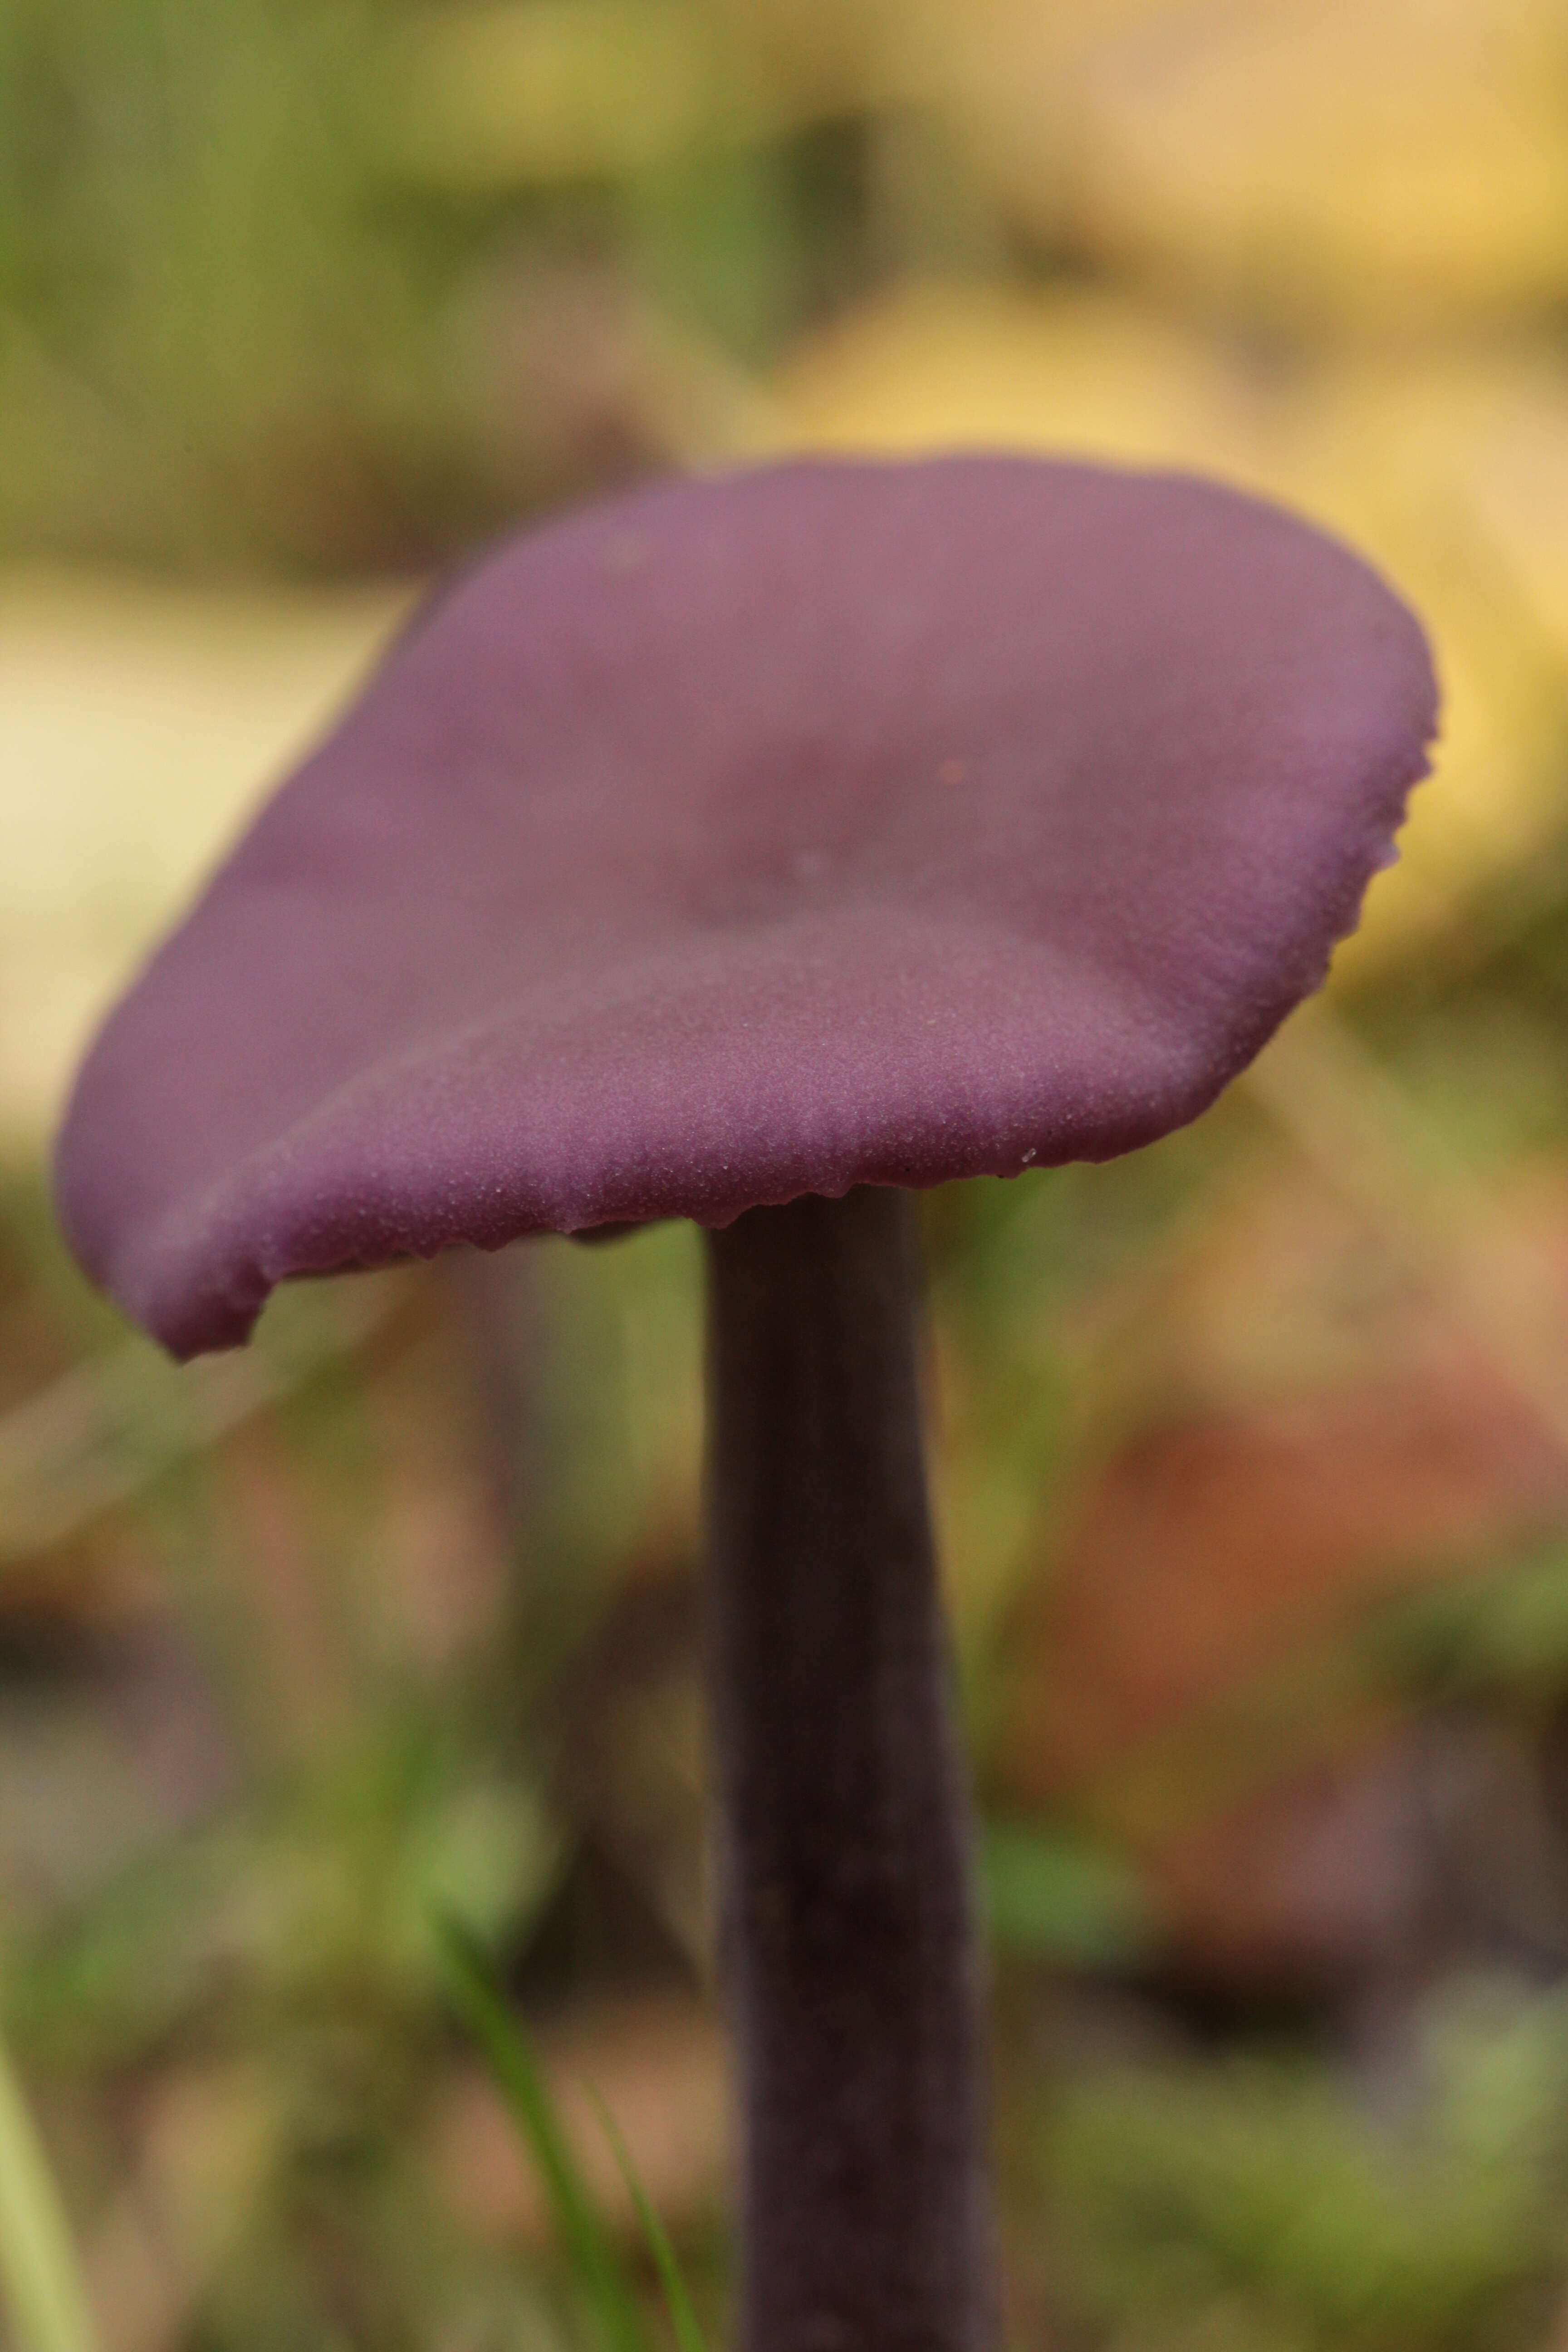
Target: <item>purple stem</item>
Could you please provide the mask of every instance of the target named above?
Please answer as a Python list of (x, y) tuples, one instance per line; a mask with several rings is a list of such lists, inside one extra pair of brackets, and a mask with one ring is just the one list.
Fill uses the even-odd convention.
[(948, 1714), (946, 1667), (922, 1458), (916, 1360), (912, 1214), (902, 1192), (864, 1187), (837, 1202), (816, 1197), (752, 1212), (710, 1237), (710, 1507), (724, 1958), (739, 2052), (743, 2126), (742, 2344), (745, 2352), (984, 2352), (993, 2335), (967, 1801)]

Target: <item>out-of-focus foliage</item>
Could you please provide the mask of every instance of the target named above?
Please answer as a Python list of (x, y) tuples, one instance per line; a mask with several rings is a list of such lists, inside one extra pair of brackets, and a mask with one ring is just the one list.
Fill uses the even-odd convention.
[(1563, 2254), (1563, 2201), (1568, 2177), (1568, 2026), (1562, 1998), (1484, 1980), (1454, 1984), (1419, 2016), (1414, 2093), (1405, 2110), (1380, 2113), (1374, 2091), (1300, 2055), (1251, 2056), (1218, 2066), (1168, 2059), (1080, 2085), (1060, 2096), (1042, 2135), (1043, 2152), (1079, 2230), (1079, 2263), (1089, 2296), (1132, 2341), (1144, 2341), (1152, 2320), (1180, 2340), (1242, 2346), (1471, 2345), (1490, 2340), (1500, 2325), (1540, 2328)]
[[(538, 241), (527, 223), (489, 223), (447, 201), (418, 202), (387, 151), (387, 54), (405, 12), (361, 0), (7, 0), (0, 14), (0, 404), (8, 458), (0, 477), (0, 541), (145, 554), (191, 564), (405, 565), (453, 551), (518, 499), (668, 457), (679, 446), (700, 370), (638, 310), (630, 286), (552, 265), (593, 237), (605, 204), (588, 194)], [(434, 108), (445, 76), (423, 76)]]
[[(663, 467), (770, 455), (1004, 445), (1203, 470), (1279, 497), (1362, 545), (1426, 616), (1447, 691), (1435, 773), (1331, 990), (1204, 1122), (1132, 1161), (944, 1192), (927, 1202), (933, 1490), (985, 1832), (1013, 2339), (1112, 2347), (1529, 2347), (1559, 2326), (1568, 1922), (1568, 38), (1555, 0), (0, 0), (0, 2016), (109, 2352), (568, 2352), (587, 2318), (539, 2181), (446, 2000), (429, 1918), (455, 1914), (500, 1954), (573, 2153), (656, 2326), (658, 2286), (582, 2077), (596, 2084), (722, 2341), (725, 2077), (713, 2004), (699, 1599), (700, 1251), (679, 1227), (594, 1252), (549, 1244), (279, 1299), (248, 1354), (174, 1371), (114, 1326), (49, 1236), (41, 1139), (93, 1013), (445, 558), (541, 509)], [(0, 2272), (50, 2251), (2, 2199)]]
[(368, 202), (366, 131), (358, 91), (370, 22), (360, 0), (302, 7), (265, 0), (9, 0), (0, 17), (0, 293), (6, 444), (4, 523), (16, 535), (195, 551), (212, 535), (246, 541), (267, 528), (284, 546), (318, 540), (324, 520), (371, 556), (413, 527), (415, 446), (399, 482), (389, 452), (423, 437), (419, 415), (437, 390), (428, 297), (414, 247)]
[(991, 1938), (998, 1948), (1051, 1963), (1111, 1970), (1126, 1969), (1148, 1955), (1149, 1940), (1147, 1908), (1137, 1876), (1090, 1843), (998, 1821), (989, 1825), (981, 1849), (980, 1872), (984, 1913)]

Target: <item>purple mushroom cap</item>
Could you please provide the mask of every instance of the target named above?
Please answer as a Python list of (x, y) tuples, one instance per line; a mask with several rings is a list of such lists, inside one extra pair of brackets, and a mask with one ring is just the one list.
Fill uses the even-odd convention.
[(82, 1262), (129, 1313), (180, 1356), (241, 1341), (277, 1282), (440, 1249), (680, 1215), (720, 1226), (752, 1206), (868, 1184), (916, 1185), (1128, 1151), (1199, 1113), (1314, 986), (1389, 847), (1435, 727), (1435, 684), (1422, 633), (1397, 600), (1342, 547), (1268, 505), (1193, 479), (978, 456), (917, 464), (812, 463), (654, 488), (516, 540), (457, 581), (404, 636), (346, 719), (280, 791), (106, 1024), (79, 1076), (58, 1153), (59, 1207)]

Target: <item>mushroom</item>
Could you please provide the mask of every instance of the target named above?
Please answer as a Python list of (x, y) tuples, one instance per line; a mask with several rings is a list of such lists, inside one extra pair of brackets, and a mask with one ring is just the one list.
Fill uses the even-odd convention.
[(514, 541), (456, 582), (404, 638), (349, 717), (278, 795), (108, 1023), (80, 1074), (58, 1152), (64, 1227), (89, 1272), (177, 1355), (239, 1343), (275, 1283), (469, 1244), (693, 1217), (709, 1236), (710, 1550), (723, 1945), (743, 2102), (742, 2337), (752, 2352), (975, 2352), (993, 2327), (966, 1807), (951, 1728), (920, 1434), (910, 1188), (1129, 1151), (1200, 1113), (1321, 977), (1425, 769), (1436, 691), (1416, 624), (1352, 554), (1278, 509), (1194, 479), (976, 456), (907, 465), (805, 463), (651, 488)]

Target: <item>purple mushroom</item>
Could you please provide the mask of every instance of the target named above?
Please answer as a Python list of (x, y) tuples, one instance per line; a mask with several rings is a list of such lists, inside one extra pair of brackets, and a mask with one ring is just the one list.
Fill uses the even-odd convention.
[(276, 798), (106, 1025), (80, 1076), (58, 1153), (59, 1210), (81, 1262), (177, 1355), (239, 1343), (277, 1282), (528, 1235), (693, 1217), (709, 1234), (710, 1552), (724, 1944), (744, 2107), (742, 2339), (752, 2352), (979, 2352), (993, 2326), (968, 1827), (952, 1731), (920, 1437), (910, 1187), (1129, 1151), (1200, 1113), (1321, 976), (1425, 768), (1436, 690), (1419, 628), (1358, 560), (1284, 513), (1203, 482), (997, 457), (907, 465), (806, 464), (653, 488), (517, 540), (455, 583), (403, 639), (348, 718)]

